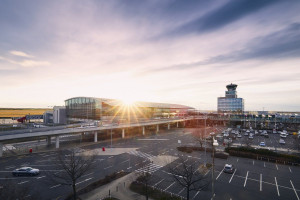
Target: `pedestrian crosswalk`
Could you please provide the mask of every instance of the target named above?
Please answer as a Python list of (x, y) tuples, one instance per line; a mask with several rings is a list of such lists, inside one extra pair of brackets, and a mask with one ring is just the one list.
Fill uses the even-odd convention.
[(161, 167), (162, 169), (162, 166), (151, 163), (148, 164), (141, 168), (136, 170), (135, 171), (139, 173), (141, 172), (148, 173), (153, 173), (160, 169)]
[(134, 150), (132, 151), (127, 152), (132, 155), (133, 155), (144, 158), (149, 160), (153, 157), (155, 156), (149, 154)]

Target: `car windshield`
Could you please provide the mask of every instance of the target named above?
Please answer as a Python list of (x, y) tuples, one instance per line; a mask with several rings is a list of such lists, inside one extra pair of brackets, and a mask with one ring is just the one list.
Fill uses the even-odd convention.
[(229, 166), (225, 166), (225, 169), (231, 169), (231, 167)]

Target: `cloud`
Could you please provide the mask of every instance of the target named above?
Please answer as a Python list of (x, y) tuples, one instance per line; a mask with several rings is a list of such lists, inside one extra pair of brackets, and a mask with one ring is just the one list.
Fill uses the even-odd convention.
[(274, 32), (267, 35), (258, 37), (251, 40), (240, 50), (231, 52), (226, 54), (222, 54), (215, 56), (213, 56), (203, 60), (188, 63), (184, 63), (163, 67), (157, 68), (149, 70), (149, 72), (156, 72), (174, 70), (185, 70), (189, 68), (196, 68), (202, 66), (216, 64), (221, 64), (237, 62), (249, 60), (260, 60), (269, 59), (276, 60), (280, 59), (299, 58), (300, 56), (300, 23), (293, 23), (282, 29)]
[(10, 51), (10, 54), (17, 56), (30, 58), (32, 57), (34, 56), (32, 56), (20, 51)]
[(16, 63), (18, 64), (25, 67), (29, 67), (44, 66), (49, 66), (50, 64), (49, 62), (45, 61), (41, 61), (27, 60), (23, 60), (23, 61)]

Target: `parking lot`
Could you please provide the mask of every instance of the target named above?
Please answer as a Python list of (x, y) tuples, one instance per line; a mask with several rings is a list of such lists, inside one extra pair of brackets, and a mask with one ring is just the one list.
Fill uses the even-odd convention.
[[(255, 148), (265, 148), (271, 150), (278, 151), (282, 151), (288, 153), (299, 153), (299, 147), (300, 141), (298, 137), (298, 135), (294, 135), (293, 136), (291, 132), (288, 132), (288, 134), (286, 138), (281, 138), (279, 132), (275, 133), (268, 131), (267, 135), (269, 135), (267, 137), (257, 130), (257, 134), (256, 135), (254, 129), (250, 134), (246, 134), (247, 129), (241, 130), (236, 129), (232, 129), (229, 133), (229, 137), (224, 137), (224, 139), (228, 138), (232, 138), (232, 141), (231, 146), (251, 146)], [(284, 140), (285, 144), (280, 144), (280, 139)], [(240, 138), (235, 133), (235, 132), (239, 130)], [(265, 146), (260, 146), (261, 141), (265, 143)], [(249, 137), (252, 132), (252, 134), (253, 138), (251, 140)]]
[[(200, 145), (191, 134), (196, 129), (174, 129), (161, 134), (126, 139), (113, 142), (114, 148), (129, 148), (132, 150), (116, 155), (98, 155), (95, 163), (98, 169), (88, 173), (78, 181), (78, 186), (82, 187), (111, 173), (121, 171), (141, 172), (145, 169), (150, 170), (153, 175), (150, 184), (151, 186), (170, 193), (180, 196), (184, 199), (186, 196), (186, 190), (175, 181), (170, 173), (169, 168), (178, 166), (180, 162), (176, 160), (166, 166), (150, 162), (152, 160), (164, 155), (175, 157), (182, 156), (188, 164), (195, 163), (199, 166), (206, 162), (212, 163), (211, 154), (202, 152), (182, 153), (175, 148), (181, 145)], [(300, 200), (298, 194), (300, 190), (300, 168), (296, 166), (285, 165), (244, 158), (240, 158), (231, 156), (227, 159), (215, 159), (215, 199), (226, 199), (230, 200), (249, 199), (291, 199)], [(37, 192), (41, 195), (41, 199), (61, 199), (67, 193), (71, 191), (70, 187), (53, 183), (48, 179), (49, 171), (56, 170), (53, 161), (56, 157), (56, 151), (36, 154), (9, 158), (0, 160), (1, 164), (0, 169), (0, 185), (11, 181), (16, 185), (20, 187), (24, 186), (35, 188)], [(11, 171), (16, 168), (28, 165), (41, 170), (41, 175), (34, 177), (12, 177)], [(204, 175), (210, 183), (206, 188), (200, 191), (192, 191), (190, 194), (191, 199), (211, 199), (212, 194), (211, 181), (212, 173), (211, 169)], [(110, 146), (110, 141), (84, 147), (83, 151), (98, 149), (104, 146)], [(224, 164), (233, 164), (235, 170), (233, 174), (229, 174), (223, 173)], [(271, 133), (269, 138), (265, 138), (261, 136), (253, 137), (259, 139), (271, 139)], [(215, 133), (221, 133), (223, 129), (217, 128)], [(182, 144), (177, 144), (179, 139)], [(270, 144), (266, 140), (266, 145)], [(141, 161), (144, 166), (140, 166)]]

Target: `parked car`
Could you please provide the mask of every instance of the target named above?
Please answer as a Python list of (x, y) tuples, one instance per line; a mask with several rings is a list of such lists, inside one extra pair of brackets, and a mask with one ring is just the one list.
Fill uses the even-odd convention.
[(237, 138), (241, 138), (243, 136), (239, 134), (238, 133)]
[(228, 173), (233, 173), (234, 172), (234, 168), (233, 165), (229, 164), (225, 164), (225, 166), (223, 170), (223, 172)]
[(260, 142), (260, 144), (258, 145), (262, 146), (266, 146), (265, 143), (266, 142)]
[(37, 169), (29, 167), (24, 167), (17, 169), (13, 170), (12, 174), (15, 176), (34, 176), (39, 174), (39, 169)]
[(250, 134), (249, 139), (253, 139), (253, 136), (251, 135)]
[(269, 135), (267, 134), (264, 135), (265, 138), (269, 138)]
[(282, 139), (280, 139), (279, 142), (281, 144), (285, 144), (285, 141)]

